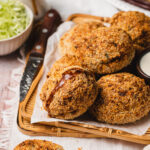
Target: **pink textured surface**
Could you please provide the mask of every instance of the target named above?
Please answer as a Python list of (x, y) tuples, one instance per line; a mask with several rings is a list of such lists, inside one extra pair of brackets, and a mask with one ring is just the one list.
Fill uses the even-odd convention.
[[(10, 85), (14, 84), (12, 80), (11, 79), (11, 74), (13, 70), (14, 69), (20, 66), (20, 63), (18, 63), (17, 58), (19, 56), (19, 52), (18, 51), (16, 52), (11, 54), (7, 56), (1, 56), (0, 59), (0, 115), (1, 113), (2, 111), (9, 107), (8, 105), (4, 104), (5, 99), (6, 100), (10, 100), (13, 97), (15, 93), (11, 92), (8, 88)], [(1, 115), (0, 117), (0, 128), (4, 127), (2, 117), (1, 119)]]
[[(14, 87), (16, 86), (16, 82), (15, 82), (11, 79), (12, 71), (16, 68), (17, 68), (22, 64), (18, 62), (17, 58), (19, 55), (19, 51), (17, 51), (9, 55), (5, 56), (0, 56), (0, 135), (3, 128), (7, 128), (6, 122), (5, 124), (4, 121), (2, 118), (2, 112), (3, 114), (4, 110), (9, 109), (10, 105), (9, 107), (9, 100), (10, 100), (14, 97), (16, 93), (15, 93), (10, 90), (9, 91), (9, 87), (14, 86)], [(0, 148), (0, 150), (7, 150), (5, 149), (4, 149)], [(7, 100), (7, 105), (6, 103)]]

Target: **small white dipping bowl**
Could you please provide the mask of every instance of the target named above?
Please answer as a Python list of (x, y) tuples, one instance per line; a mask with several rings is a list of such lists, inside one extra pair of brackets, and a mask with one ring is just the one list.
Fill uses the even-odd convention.
[(6, 55), (11, 53), (18, 49), (26, 40), (30, 34), (32, 29), (33, 21), (33, 13), (29, 7), (27, 5), (23, 4), (26, 10), (28, 17), (29, 15), (30, 20), (28, 25), (25, 30), (20, 33), (19, 34), (8, 39), (0, 40), (0, 56)]

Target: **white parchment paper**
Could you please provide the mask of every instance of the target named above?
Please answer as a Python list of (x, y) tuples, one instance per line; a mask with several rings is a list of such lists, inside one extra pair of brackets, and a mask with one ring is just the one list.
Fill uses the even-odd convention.
[(150, 119), (149, 115), (138, 121), (134, 123), (125, 125), (111, 125), (103, 123), (95, 122), (97, 121), (90, 120), (90, 118), (86, 118), (86, 121), (84, 117), (84, 116), (80, 118), (77, 120), (70, 120), (72, 121), (58, 119), (54, 118), (50, 118), (45, 110), (41, 109), (42, 107), (42, 102), (40, 99), (39, 95), (42, 86), (45, 81), (46, 77), (46, 75), (49, 71), (53, 63), (60, 58), (60, 56), (58, 48), (58, 44), (60, 37), (74, 25), (72, 22), (65, 22), (58, 28), (57, 32), (52, 35), (49, 39), (48, 41), (47, 48), (45, 56), (44, 65), (44, 74), (38, 86), (38, 91), (36, 99), (36, 101), (34, 109), (31, 120), (31, 123), (35, 123), (43, 121), (48, 122), (58, 121), (69, 122), (73, 122), (84, 123), (90, 125), (94, 125), (98, 127), (105, 127), (122, 130), (130, 133), (138, 135), (142, 135), (146, 132), (150, 125)]

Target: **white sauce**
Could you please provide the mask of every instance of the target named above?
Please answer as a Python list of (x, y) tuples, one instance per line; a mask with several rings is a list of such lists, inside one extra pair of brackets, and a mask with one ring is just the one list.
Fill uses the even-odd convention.
[(140, 63), (140, 67), (143, 72), (149, 76), (150, 76), (150, 52), (147, 53), (141, 58)]

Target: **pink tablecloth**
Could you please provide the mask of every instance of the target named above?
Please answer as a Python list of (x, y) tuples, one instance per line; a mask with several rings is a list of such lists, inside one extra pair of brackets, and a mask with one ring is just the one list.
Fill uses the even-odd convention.
[[(4, 101), (7, 100), (11, 99), (14, 95), (14, 93), (9, 90), (8, 87), (12, 84), (13, 84), (11, 80), (10, 81), (12, 71), (20, 65), (17, 60), (18, 55), (19, 55), (17, 51), (16, 53), (10, 54), (12, 55), (0, 57), (0, 112), (1, 112), (7, 108), (5, 107), (9, 107), (5, 105)], [(3, 121), (4, 120), (0, 119), (0, 125), (2, 128), (3, 124), (2, 123)]]
[(9, 126), (11, 123), (11, 118), (9, 118), (8, 112), (11, 108), (10, 106), (12, 102), (12, 99), (15, 97), (16, 93), (11, 90), (11, 87), (15, 87), (19, 84), (10, 78), (12, 78), (12, 73), (14, 69), (19, 68), (22, 64), (16, 59), (19, 57), (19, 53), (18, 51), (16, 52), (11, 54), (7, 56), (0, 57), (0, 150), (7, 149), (8, 143), (7, 135), (8, 136), (9, 136), (8, 132)]

